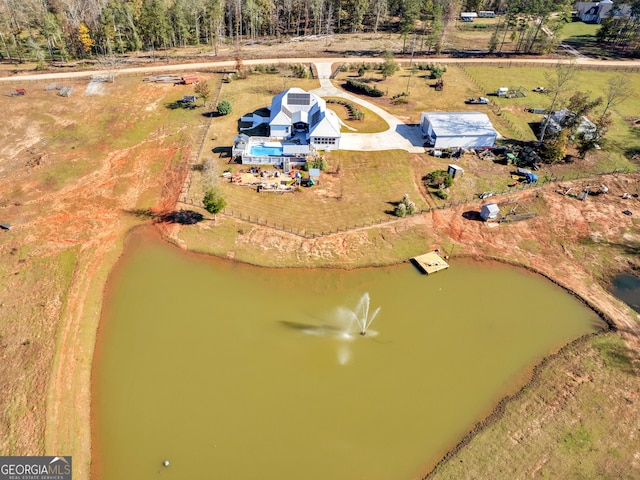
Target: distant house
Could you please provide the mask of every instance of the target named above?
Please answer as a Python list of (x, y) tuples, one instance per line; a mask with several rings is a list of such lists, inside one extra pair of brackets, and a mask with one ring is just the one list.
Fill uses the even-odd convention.
[(340, 144), (340, 122), (336, 114), (326, 107), (326, 102), (315, 94), (307, 92), (299, 88), (290, 88), (273, 98), (269, 123), (271, 137), (277, 139), (296, 140), (314, 147), (318, 150), (327, 150), (338, 149)]
[(497, 204), (493, 203), (487, 204), (482, 205), (480, 215), (484, 221), (492, 220), (497, 218), (499, 214), (499, 208)]
[(423, 135), (432, 148), (473, 148), (492, 147), (496, 141), (497, 133), (487, 115), (479, 112), (422, 112), (420, 124)]
[(599, 24), (604, 19), (611, 17), (627, 17), (631, 15), (631, 6), (626, 4), (620, 4), (619, 6), (615, 6), (612, 0), (577, 2), (575, 6), (579, 19), (586, 23), (595, 23)]

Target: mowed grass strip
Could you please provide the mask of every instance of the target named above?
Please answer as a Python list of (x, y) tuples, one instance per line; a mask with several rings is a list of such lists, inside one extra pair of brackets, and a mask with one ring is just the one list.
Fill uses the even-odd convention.
[[(328, 172), (322, 173), (320, 184), (310, 188), (301, 188), (298, 192), (284, 194), (256, 193), (256, 187), (238, 186), (220, 178), (219, 185), (227, 201), (227, 214), (280, 228), (311, 234), (323, 234), (377, 223), (395, 219), (391, 213), (394, 207), (393, 202), (399, 202), (405, 193), (416, 203), (418, 209), (426, 209), (426, 205), (422, 200), (413, 179), (409, 155), (405, 151), (394, 150), (381, 152), (352, 152), (348, 151), (334, 152), (327, 156), (330, 166)], [(234, 171), (240, 170), (241, 166), (234, 166)]]

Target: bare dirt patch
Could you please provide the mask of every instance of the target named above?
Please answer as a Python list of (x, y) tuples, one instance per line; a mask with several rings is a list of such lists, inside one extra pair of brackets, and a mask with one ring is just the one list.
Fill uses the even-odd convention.
[[(120, 249), (124, 232), (141, 220), (129, 212), (162, 205), (162, 194), (173, 206), (184, 174), (175, 183), (172, 165), (184, 165), (197, 130), (185, 127), (205, 121), (198, 112), (175, 112), (163, 107), (182, 93), (167, 87), (141, 85), (141, 78), (128, 78), (103, 86), (105, 95), (87, 98), (81, 95), (64, 98), (44, 89), (45, 83), (31, 83), (26, 96), (20, 98), (2, 97), (0, 103), (13, 117), (0, 134), (4, 151), (0, 159), (0, 220), (13, 226), (0, 234), (0, 451), (16, 455), (31, 455), (49, 452), (66, 452), (75, 456), (74, 475), (87, 479), (90, 457), (90, 395), (89, 382), (95, 332), (100, 315), (103, 283)], [(159, 110), (152, 118), (142, 107), (157, 103)]]

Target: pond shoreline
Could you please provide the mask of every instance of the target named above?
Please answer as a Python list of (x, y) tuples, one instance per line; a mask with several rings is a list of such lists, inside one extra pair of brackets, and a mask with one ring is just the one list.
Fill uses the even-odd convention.
[[(148, 224), (131, 230), (127, 234), (127, 239), (125, 244), (131, 241), (133, 235), (152, 235), (166, 241), (166, 236), (162, 235), (161, 229), (151, 228)], [(509, 262), (500, 261), (500, 259), (484, 257), (485, 258), (475, 258), (472, 256), (462, 255), (457, 257), (465, 261), (469, 260), (473, 263), (479, 263), (488, 262), (487, 267), (491, 268), (491, 263), (512, 266), (516, 268), (522, 268), (522, 265), (515, 265)], [(546, 357), (543, 357), (542, 361), (538, 364), (533, 365), (528, 368), (524, 378), (526, 382), (522, 387), (516, 387), (519, 391), (527, 388), (532, 381), (528, 380), (530, 368), (535, 373), (540, 366), (547, 363)], [(510, 395), (500, 401), (496, 406), (490, 409), (491, 412), (488, 418), (494, 418), (503, 406), (502, 405), (508, 399), (515, 395)], [(96, 343), (96, 352), (98, 352), (100, 347), (101, 330), (104, 325), (104, 310), (103, 313), (103, 319), (101, 319), (101, 327), (98, 333), (98, 340)], [(215, 255), (210, 256), (216, 257), (227, 263), (236, 263), (240, 264), (245, 263), (236, 259), (231, 261), (223, 256)], [(182, 252), (189, 256), (201, 257), (201, 253), (195, 253), (187, 249), (182, 248), (178, 246)], [(92, 472), (100, 471), (100, 465), (94, 460), (92, 467)], [(117, 270), (119, 263), (123, 260), (124, 256), (122, 254), (112, 270)], [(389, 266), (397, 265), (407, 263), (406, 261), (396, 261), (387, 265)], [(176, 241), (168, 241), (171, 248), (176, 247)], [(357, 270), (353, 268), (349, 269), (339, 268), (333, 268), (336, 270)], [(523, 269), (533, 274), (538, 273), (531, 269)], [(106, 309), (108, 303), (106, 295), (104, 303)], [(438, 281), (437, 276), (433, 276), (433, 281)], [(92, 436), (95, 443), (95, 429)], [(92, 380), (92, 391), (95, 389)], [(582, 302), (589, 307), (587, 302)], [(562, 346), (561, 349), (567, 348), (566, 346)], [(440, 275), (446, 275), (445, 271)], [(108, 296), (108, 290), (104, 293)], [(477, 424), (473, 431), (477, 430)], [(362, 267), (364, 269), (371, 267)], [(141, 241), (139, 236), (138, 241)], [(572, 344), (576, 341), (571, 341)], [(465, 436), (462, 441), (467, 437)]]

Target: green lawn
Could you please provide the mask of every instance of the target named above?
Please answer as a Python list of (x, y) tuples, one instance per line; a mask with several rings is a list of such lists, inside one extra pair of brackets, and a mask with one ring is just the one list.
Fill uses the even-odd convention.
[(581, 38), (587, 38), (589, 37), (594, 38), (600, 27), (598, 24), (589, 24), (579, 21), (573, 21), (575, 22), (564, 23), (561, 29), (558, 33), (558, 36), (561, 41), (572, 41)]
[[(222, 190), (227, 201), (227, 214), (297, 232), (308, 235), (322, 234), (395, 219), (391, 212), (395, 206), (391, 203), (400, 201), (406, 192), (421, 210), (428, 206), (423, 202), (413, 180), (409, 156), (407, 152), (397, 150), (380, 152), (332, 152), (326, 155), (330, 168), (322, 174), (320, 184), (311, 188), (303, 188), (298, 192), (281, 194), (266, 193), (256, 194), (256, 187), (240, 186), (219, 177), (216, 183)], [(198, 197), (205, 187), (199, 186), (196, 179), (193, 186), (193, 199)], [(221, 159), (216, 169), (220, 174), (228, 165)], [(246, 166), (232, 165), (233, 171), (246, 170)]]
[[(637, 128), (630, 127), (630, 119), (639, 117), (636, 106), (640, 100), (640, 76), (632, 73), (598, 70), (583, 68), (578, 71), (569, 94), (579, 91), (588, 93), (591, 98), (606, 97), (608, 80), (616, 76), (623, 77), (629, 86), (630, 95), (628, 99), (611, 109), (613, 125), (606, 136), (605, 151), (601, 153), (603, 163), (595, 170), (600, 172), (603, 167), (615, 165), (619, 168), (636, 168), (627, 158), (630, 152), (640, 150), (640, 136)], [(549, 86), (548, 78), (555, 75), (554, 67), (509, 67), (485, 66), (478, 65), (464, 67), (469, 75), (487, 92), (493, 92), (500, 86), (521, 86), (529, 90), (527, 97), (509, 99), (492, 96), (490, 100), (500, 107), (503, 116), (521, 132), (526, 140), (535, 139), (532, 127), (541, 120), (541, 116), (526, 112), (524, 108), (549, 108), (552, 100), (550, 96), (532, 91), (536, 86)], [(602, 106), (597, 108), (589, 115), (594, 120), (602, 110)]]

